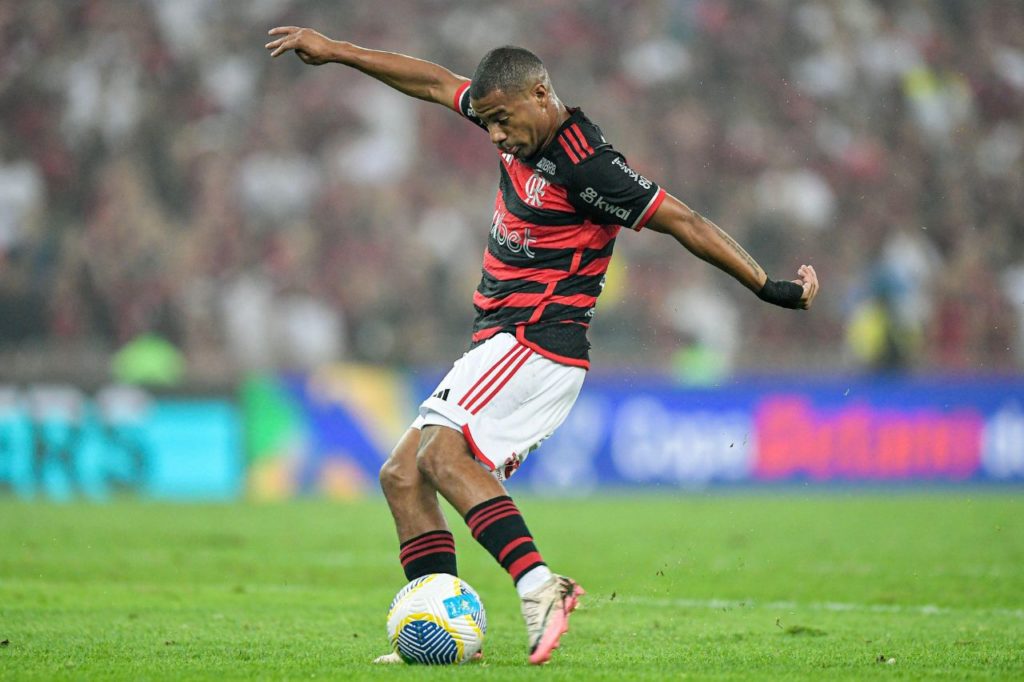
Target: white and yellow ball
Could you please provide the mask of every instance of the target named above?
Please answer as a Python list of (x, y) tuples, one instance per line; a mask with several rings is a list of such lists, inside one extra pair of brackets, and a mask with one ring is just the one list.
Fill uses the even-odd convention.
[(387, 620), (387, 630), (391, 647), (408, 663), (440, 665), (465, 662), (481, 650), (486, 630), (486, 616), (482, 602), (473, 588), (460, 578), (447, 574), (430, 574), (414, 580), (402, 588), (391, 603)]

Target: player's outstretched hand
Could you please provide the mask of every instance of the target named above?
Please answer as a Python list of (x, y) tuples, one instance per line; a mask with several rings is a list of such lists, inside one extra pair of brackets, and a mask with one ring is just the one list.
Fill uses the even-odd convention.
[(313, 29), (291, 26), (274, 27), (268, 31), (268, 35), (280, 36), (265, 45), (266, 49), (271, 50), (271, 57), (276, 57), (292, 49), (305, 64), (319, 65), (332, 61), (333, 50), (336, 43)]
[(800, 308), (805, 309), (809, 309), (819, 290), (819, 286), (817, 276), (813, 266), (807, 265), (802, 265), (798, 270), (799, 279), (793, 280), (796, 284), (802, 286), (803, 292), (800, 301)]
[(819, 287), (816, 273), (812, 266), (802, 264), (798, 270), (798, 279), (792, 280), (774, 280), (767, 278), (759, 291), (755, 292), (760, 299), (772, 304), (789, 309), (808, 309), (811, 305), (818, 292)]

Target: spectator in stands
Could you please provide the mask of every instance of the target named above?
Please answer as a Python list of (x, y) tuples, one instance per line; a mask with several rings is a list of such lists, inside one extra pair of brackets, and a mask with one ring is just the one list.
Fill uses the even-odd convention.
[[(818, 263), (839, 281), (834, 290), (854, 290), (884, 263), (898, 285), (886, 307), (915, 340), (905, 368), (1024, 368), (1024, 318), (1014, 288), (1024, 243), (1024, 45), (1024, 4), (850, 0), (842, 2), (609, 2), (598, 12), (545, 1), (518, 12), (503, 6), (397, 0), (388, 9), (403, 22), (382, 22), (376, 9), (354, 0), (324, 6), (308, 0), (137, 2), (110, 0), (42, 0), (0, 4), (0, 308), (6, 312), (0, 346), (22, 348), (60, 339), (62, 353), (99, 347), (109, 354), (140, 333), (161, 333), (195, 365), (229, 370), (345, 359), (430, 365), (443, 357), (446, 330), (464, 328), (473, 312), (453, 301), (479, 273), (454, 251), (482, 250), (490, 215), (450, 207), (453, 186), (482, 195), (492, 191), (492, 157), (485, 140), (449, 154), (459, 121), (388, 98), (388, 89), (334, 72), (274, 68), (252, 57), (252, 37), (279, 20), (327, 26), (344, 16), (346, 34), (470, 69), (477, 55), (503, 41), (535, 47), (564, 79), (567, 100), (588, 90), (632, 105), (593, 110), (639, 169), (684, 187), (697, 210), (721, 217), (770, 269), (787, 269), (782, 253)], [(681, 336), (707, 338), (704, 325), (673, 318), (662, 303), (630, 301), (643, 280), (676, 281), (681, 293), (703, 285), (644, 239), (621, 242), (615, 296), (602, 305), (594, 352), (605, 366), (620, 358), (638, 361), (627, 339), (630, 324), (665, 330), (668, 346), (644, 357), (662, 370), (670, 367)], [(802, 366), (808, 361), (765, 312), (738, 297), (722, 304), (744, 328), (727, 347), (728, 369)], [(823, 301), (806, 324), (823, 367), (848, 358), (843, 331), (850, 310), (838, 296)], [(351, 86), (365, 88), (358, 109), (323, 104)], [(254, 323), (289, 330), (282, 335), (252, 333)], [(268, 228), (282, 214), (294, 221), (279, 234)], [(873, 245), (887, 243), (899, 254), (881, 259)], [(372, 189), (367, 179), (389, 178), (390, 189)], [(311, 323), (318, 333), (306, 339), (296, 330)], [(331, 121), (317, 115), (327, 109), (343, 112)]]

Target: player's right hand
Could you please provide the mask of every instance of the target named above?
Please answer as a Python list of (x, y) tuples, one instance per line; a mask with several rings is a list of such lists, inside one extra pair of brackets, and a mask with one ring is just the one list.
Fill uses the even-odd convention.
[(800, 302), (800, 308), (805, 309), (810, 308), (819, 290), (819, 286), (817, 276), (814, 267), (806, 264), (800, 267), (798, 271), (799, 278), (793, 281), (804, 289)]
[(281, 36), (264, 45), (266, 49), (271, 50), (271, 57), (276, 57), (292, 49), (305, 64), (319, 65), (332, 61), (333, 49), (336, 43), (313, 29), (291, 26), (274, 27), (268, 31), (268, 35), (275, 36)]

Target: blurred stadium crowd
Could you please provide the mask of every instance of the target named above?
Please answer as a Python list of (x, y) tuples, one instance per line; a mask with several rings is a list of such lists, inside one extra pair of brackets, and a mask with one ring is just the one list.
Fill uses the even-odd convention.
[(653, 367), (692, 381), (712, 381), (728, 372), (789, 370), (1008, 372), (1024, 368), (1024, 4), (1018, 1), (728, 0), (533, 2), (222, 0), (35, 0), (0, 3), (0, 347), (6, 361), (52, 369), (110, 355), (137, 339), (159, 337), (179, 349), (192, 373), (225, 376), (250, 368), (301, 368), (336, 359), (414, 366), (447, 364), (465, 349), (497, 178), (496, 155), (486, 136), (451, 113), (404, 97), (360, 74), (337, 66), (307, 67), (291, 55), (272, 61), (263, 49), (267, 28), (282, 24), (311, 25), (334, 37), (430, 59), (468, 77), (485, 50), (505, 42), (525, 45), (544, 58), (563, 101), (583, 108), (633, 165), (735, 236), (776, 277), (793, 276), (801, 262), (817, 266), (823, 292), (813, 313), (795, 314), (768, 306), (661, 235), (623, 233), (592, 333), (596, 366)]

